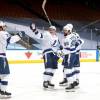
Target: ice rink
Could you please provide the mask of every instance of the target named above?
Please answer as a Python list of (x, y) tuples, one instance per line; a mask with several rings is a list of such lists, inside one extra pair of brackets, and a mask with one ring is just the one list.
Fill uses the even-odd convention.
[(65, 92), (65, 87), (60, 87), (58, 83), (62, 80), (62, 76), (63, 76), (62, 72), (62, 68), (63, 68), (60, 63), (59, 66), (59, 67), (55, 74), (55, 75), (52, 81), (56, 86), (55, 87), (56, 89), (52, 91), (48, 91), (44, 90), (42, 86), (43, 78), (44, 65), (42, 64), (10, 64), (10, 67), (11, 73), (9, 77), (9, 84), (8, 89), (11, 93), (12, 91), (12, 98), (8, 99), (11, 100), (100, 100), (100, 63), (98, 62), (93, 63), (89, 62), (90, 63), (81, 63), (80, 83), (80, 88), (76, 89), (76, 92)]

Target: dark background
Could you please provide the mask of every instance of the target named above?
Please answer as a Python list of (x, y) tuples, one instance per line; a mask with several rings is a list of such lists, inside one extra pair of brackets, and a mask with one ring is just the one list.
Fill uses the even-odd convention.
[[(84, 1), (80, 0), (47, 0), (46, 9), (47, 13), (51, 20), (70, 20), (68, 19), (75, 20), (88, 20), (92, 21), (95, 20), (100, 19), (100, 2), (95, 0), (82, 0)], [(3, 17), (7, 17), (24, 18), (41, 18), (45, 20), (45, 17), (41, 6), (43, 1), (44, 0), (1, 0), (0, 3), (0, 16)]]

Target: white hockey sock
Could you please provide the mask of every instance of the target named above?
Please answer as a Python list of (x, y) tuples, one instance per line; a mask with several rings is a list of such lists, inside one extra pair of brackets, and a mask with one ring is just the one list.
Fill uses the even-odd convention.
[(63, 78), (67, 78), (66, 75), (65, 69), (66, 71), (66, 69), (64, 67)]
[[(45, 74), (43, 75), (44, 81), (51, 81), (52, 78), (55, 72), (55, 69), (48, 68), (45, 70)], [(49, 74), (46, 74), (47, 73)]]
[(75, 73), (74, 78), (75, 82), (78, 78), (79, 79), (80, 76), (80, 67), (74, 67), (74, 71), (75, 71), (79, 72), (79, 73)]
[(7, 85), (1, 85), (1, 89), (2, 91), (6, 91), (7, 87)]
[(52, 77), (52, 76), (47, 75), (43, 75), (44, 82), (45, 81), (50, 81)]
[(2, 87), (0, 87), (2, 91), (6, 91), (8, 84), (8, 80), (7, 82), (8, 78), (8, 75), (2, 75), (1, 80), (1, 85), (0, 86)]
[[(67, 77), (66, 77), (68, 81), (68, 85), (69, 84), (73, 83), (74, 79), (73, 80), (73, 75), (71, 75), (73, 71), (72, 69), (66, 69), (65, 72)], [(69, 75), (70, 75), (70, 76), (69, 77)]]

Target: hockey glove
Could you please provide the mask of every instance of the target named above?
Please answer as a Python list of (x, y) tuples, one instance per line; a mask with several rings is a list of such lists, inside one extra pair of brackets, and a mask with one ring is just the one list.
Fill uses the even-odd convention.
[(30, 28), (34, 33), (36, 31), (36, 27), (35, 24), (32, 23), (30, 26)]
[(60, 50), (58, 51), (57, 52), (57, 56), (59, 57), (63, 57), (64, 55), (64, 53)]
[(23, 36), (24, 35), (20, 32), (19, 32), (15, 35), (18, 35), (21, 39)]

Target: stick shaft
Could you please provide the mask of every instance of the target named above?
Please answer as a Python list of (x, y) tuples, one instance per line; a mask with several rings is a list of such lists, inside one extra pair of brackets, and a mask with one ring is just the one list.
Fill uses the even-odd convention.
[(50, 26), (52, 25), (50, 20), (45, 9), (45, 7), (47, 0), (44, 0), (42, 4), (42, 8), (46, 17), (48, 21)]

